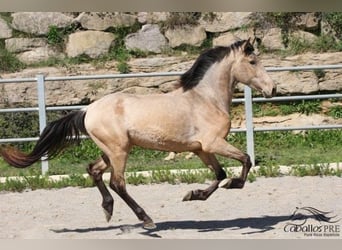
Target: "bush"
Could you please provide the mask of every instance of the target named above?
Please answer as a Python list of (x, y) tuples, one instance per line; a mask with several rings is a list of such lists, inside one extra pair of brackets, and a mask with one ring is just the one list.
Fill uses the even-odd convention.
[(56, 45), (62, 43), (64, 39), (63, 40), (63, 35), (59, 28), (58, 27), (53, 25), (52, 27), (51, 25), (47, 34), (47, 39), (49, 44), (54, 45)]
[(78, 27), (77, 24), (71, 24), (71, 25), (61, 28), (58, 27), (54, 25), (50, 26), (47, 35), (46, 35), (48, 43), (52, 45), (61, 50), (64, 48), (64, 42), (66, 38), (69, 34), (74, 33)]
[(342, 39), (342, 12), (326, 12), (328, 13), (323, 13), (323, 18), (329, 23), (332, 28), (336, 33), (336, 35), (338, 39)]
[(164, 29), (173, 29), (187, 25), (194, 25), (198, 24), (198, 21), (201, 16), (201, 12), (171, 12), (169, 17), (163, 24)]
[(308, 115), (315, 113), (319, 113), (321, 110), (320, 102), (318, 101), (307, 101), (303, 100), (302, 102), (297, 105), (297, 112)]
[(339, 105), (335, 106), (334, 106), (330, 108), (328, 114), (334, 118), (337, 119), (342, 118), (342, 106), (337, 106)]
[(1, 40), (0, 38), (0, 73), (5, 72), (16, 72), (21, 70), (25, 68), (25, 64), (19, 61), (14, 54), (10, 52), (5, 49), (5, 45), (4, 40)]
[(37, 112), (19, 112), (15, 113), (0, 113), (0, 128), (1, 126), (0, 134), (0, 138), (21, 137), (34, 137), (39, 135), (39, 127), (38, 116)]

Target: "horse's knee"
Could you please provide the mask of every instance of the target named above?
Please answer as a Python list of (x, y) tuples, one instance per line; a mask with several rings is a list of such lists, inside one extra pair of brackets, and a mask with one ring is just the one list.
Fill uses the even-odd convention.
[(97, 181), (101, 180), (102, 176), (102, 175), (101, 171), (94, 169), (93, 170), (93, 165), (91, 164), (89, 164), (87, 168), (87, 171), (89, 175), (93, 178), (93, 180)]

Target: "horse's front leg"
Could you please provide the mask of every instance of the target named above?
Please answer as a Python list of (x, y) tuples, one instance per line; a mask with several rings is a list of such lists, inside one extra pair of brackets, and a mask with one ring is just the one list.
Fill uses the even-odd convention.
[(113, 206), (114, 202), (113, 198), (110, 193), (103, 181), (103, 180), (102, 176), (104, 172), (109, 166), (109, 160), (107, 156), (103, 154), (102, 158), (99, 159), (95, 162), (88, 165), (87, 171), (92, 178), (95, 184), (99, 190), (101, 194), (103, 199), (102, 204), (107, 222), (111, 219), (113, 211)]
[(206, 200), (219, 186), (220, 182), (226, 178), (226, 174), (220, 165), (214, 154), (204, 153), (206, 152), (200, 151), (198, 152), (196, 152), (196, 153), (206, 166), (210, 168), (210, 169), (214, 171), (216, 178), (216, 180), (207, 188), (203, 190), (199, 189), (190, 191), (184, 196), (183, 201), (198, 200)]
[(242, 160), (243, 166), (240, 176), (237, 178), (227, 178), (221, 181), (219, 185), (219, 187), (228, 189), (239, 188), (239, 189), (243, 188), (247, 179), (249, 171), (252, 166), (249, 155), (247, 154), (245, 154), (245, 159), (243, 162)]
[(247, 179), (248, 174), (252, 166), (249, 155), (241, 151), (228, 143), (227, 142), (227, 141), (222, 138), (219, 138), (205, 148), (210, 152), (218, 154), (228, 158), (231, 158), (240, 161), (242, 165), (242, 170), (240, 176), (237, 178), (227, 178), (223, 180), (219, 183), (219, 187), (230, 189), (231, 188), (243, 188), (245, 183)]

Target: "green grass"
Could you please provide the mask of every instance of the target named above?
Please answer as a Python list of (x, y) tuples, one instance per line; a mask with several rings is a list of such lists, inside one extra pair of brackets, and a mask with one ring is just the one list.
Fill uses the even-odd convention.
[[(272, 103), (253, 103), (253, 113), (254, 117), (273, 116), (284, 116), (292, 114), (297, 113), (308, 115), (315, 114), (324, 114), (332, 117), (337, 119), (342, 117), (342, 105), (338, 105), (341, 103), (336, 101), (337, 105), (333, 105), (328, 109), (324, 113), (322, 109), (322, 105), (321, 101), (317, 100), (301, 100), (297, 101), (286, 102)], [(239, 105), (239, 112), (242, 112), (243, 105)]]
[[(54, 189), (72, 186), (77, 187), (94, 187), (95, 185), (90, 177), (79, 174), (73, 174), (58, 180), (49, 179), (48, 176), (41, 176), (38, 174), (31, 176), (20, 176), (23, 178), (6, 178), (5, 182), (0, 183), (0, 191), (4, 191), (21, 192), (25, 190), (46, 189)], [(179, 184), (180, 183), (202, 183), (214, 180), (214, 174), (207, 169), (202, 169), (199, 171), (190, 171), (172, 172), (169, 170), (154, 170), (148, 176), (138, 172), (132, 172), (126, 173), (126, 183), (128, 184), (137, 185), (159, 183)], [(333, 176), (342, 177), (342, 169), (333, 169), (329, 167), (329, 164), (320, 164), (318, 165), (294, 166), (289, 174), (293, 176), (297, 176), (301, 177), (306, 176)], [(249, 182), (255, 182), (260, 177), (278, 177), (283, 176), (278, 166), (267, 165), (269, 166), (263, 166), (256, 170), (252, 169), (249, 174), (247, 180)], [(231, 168), (224, 168), (228, 176), (235, 177), (232, 173)], [(108, 180), (104, 181), (108, 186)]]
[(328, 114), (332, 117), (336, 119), (342, 118), (342, 105), (340, 106), (334, 106), (329, 109)]
[(81, 175), (77, 174), (73, 174), (68, 177), (63, 178), (60, 180), (52, 180), (47, 177), (49, 176), (32, 175), (34, 176), (22, 176), (22, 178), (13, 178), (15, 179), (6, 178), (6, 181), (4, 183), (0, 183), (0, 191), (10, 191), (21, 192), (25, 190), (48, 189), (53, 189), (73, 186), (76, 187), (93, 187), (94, 185), (93, 181), (89, 177), (85, 177)]
[(265, 165), (274, 162), (279, 165), (309, 164), (339, 162), (342, 160), (340, 152), (342, 152), (342, 130), (313, 130), (297, 134), (293, 134), (292, 132), (258, 132), (255, 136), (255, 143), (256, 161), (261, 165)]
[(331, 175), (335, 176), (342, 177), (342, 170), (340, 169), (334, 169), (330, 168), (329, 164), (312, 164), (314, 165), (304, 166), (293, 166), (290, 174), (294, 176), (304, 177), (305, 176), (326, 176)]
[[(317, 130), (296, 134), (289, 132), (259, 132), (255, 133), (256, 159), (260, 168), (252, 169), (248, 177), (248, 182), (254, 182), (260, 177), (276, 177), (284, 175), (280, 172), (280, 165), (293, 166), (289, 174), (295, 176), (342, 176), (342, 169), (331, 169), (328, 163), (341, 162), (342, 142), (342, 130)], [(5, 183), (0, 183), (0, 191), (6, 190), (11, 191), (22, 191), (26, 189), (43, 189), (60, 188), (70, 186), (90, 187), (94, 185), (91, 179), (83, 176), (87, 164), (101, 153), (90, 140), (84, 140), (79, 147), (75, 147), (68, 150), (62, 155), (55, 159), (50, 161), (49, 174), (66, 174), (70, 176), (54, 182), (46, 176), (40, 176), (40, 165), (36, 163), (33, 167), (26, 169), (17, 169), (10, 167), (0, 160), (0, 176), (19, 176), (23, 179), (6, 179)], [(135, 185), (167, 182), (171, 184), (186, 183), (203, 183), (214, 179), (213, 173), (196, 157), (185, 161), (184, 156), (178, 156), (175, 160), (167, 162), (163, 160), (167, 153), (135, 147), (130, 155), (127, 165), (127, 183)], [(233, 169), (236, 165), (241, 170), (240, 162), (218, 156), (218, 158), (229, 176), (234, 176)], [(228, 140), (234, 145), (240, 148), (246, 148), (245, 136), (242, 132), (229, 135)], [(171, 172), (171, 169), (187, 169), (192, 171), (185, 171)], [(145, 176), (140, 171), (150, 171), (151, 175)], [(32, 145), (25, 147), (29, 149)]]

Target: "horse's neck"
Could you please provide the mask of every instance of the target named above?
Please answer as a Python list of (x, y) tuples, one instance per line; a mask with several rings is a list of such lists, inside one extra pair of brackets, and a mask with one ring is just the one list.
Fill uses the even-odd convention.
[(200, 83), (193, 89), (203, 97), (209, 99), (209, 101), (215, 104), (220, 109), (225, 112), (229, 114), (234, 91), (235, 83), (233, 78), (230, 72), (231, 67), (231, 63), (229, 64), (223, 62), (223, 63), (216, 64), (211, 67), (204, 76)]

